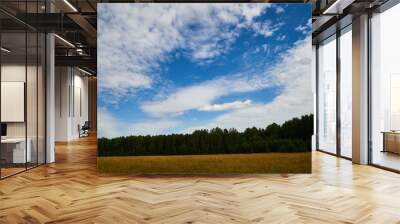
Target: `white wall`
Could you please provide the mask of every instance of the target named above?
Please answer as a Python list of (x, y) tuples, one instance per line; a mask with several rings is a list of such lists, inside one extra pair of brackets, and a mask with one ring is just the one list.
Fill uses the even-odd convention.
[[(26, 83), (26, 72), (28, 72), (28, 81), (30, 86), (36, 86), (36, 80), (32, 80), (30, 76), (32, 74), (36, 74), (36, 66), (28, 66), (17, 64), (3, 64), (1, 67), (1, 82), (22, 82)], [(34, 132), (30, 130), (34, 130), (36, 136), (36, 121), (37, 117), (36, 113), (32, 113), (32, 109), (36, 112), (37, 103), (36, 105), (36, 88), (27, 88), (27, 105), (32, 108), (27, 109), (28, 129), (28, 138), (30, 134)], [(7, 133), (8, 137), (25, 137), (25, 130), (26, 122), (7, 122)], [(7, 110), (7, 108), (1, 108), (1, 110)], [(43, 105), (39, 105), (40, 108)], [(1, 98), (6, 97), (5, 95)], [(23, 110), (25, 109), (21, 108)]]
[(71, 126), (71, 131), (70, 135), (74, 138), (79, 138), (78, 125), (83, 125), (85, 121), (88, 121), (88, 77), (86, 76), (82, 76), (83, 73), (78, 72), (78, 76), (77, 74), (77, 70), (75, 70), (75, 72), (73, 84), (74, 88), (74, 93), (73, 91), (74, 96), (71, 96), (74, 100), (73, 104), (73, 108), (71, 108), (72, 113)]
[[(22, 120), (17, 122), (5, 122), (7, 125), (7, 138), (24, 138), (25, 134), (29, 140), (31, 150), (32, 159), (31, 161), (36, 162), (37, 157), (39, 159), (38, 163), (44, 163), (45, 138), (44, 140), (45, 130), (44, 102), (45, 98), (44, 93), (44, 75), (42, 72), (42, 66), (36, 66), (14, 63), (4, 63), (1, 67), (2, 82), (20, 82), (26, 84), (26, 108), (25, 106), (25, 102), (21, 102), (23, 105), (17, 108), (11, 108), (3, 105), (1, 109), (3, 114), (6, 113), (18, 113), (22, 114)], [(2, 99), (10, 98), (6, 94), (11, 94), (6, 92), (2, 88)], [(24, 89), (19, 90), (19, 94), (25, 94)], [(27, 116), (25, 121), (24, 116), (25, 112)]]
[(88, 119), (88, 77), (75, 68), (69, 67), (56, 67), (56, 76), (55, 107), (55, 118), (56, 122), (55, 141), (70, 141), (79, 138), (78, 125), (83, 125)]
[(68, 112), (69, 106), (69, 96), (68, 96), (70, 81), (69, 68), (65, 67), (56, 67), (55, 70), (55, 141), (67, 141), (68, 139), (69, 126), (68, 124), (69, 110)]

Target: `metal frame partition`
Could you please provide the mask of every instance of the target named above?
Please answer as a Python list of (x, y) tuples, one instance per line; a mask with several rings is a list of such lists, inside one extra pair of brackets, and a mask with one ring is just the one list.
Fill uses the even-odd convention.
[(373, 144), (372, 115), (373, 117), (372, 108), (373, 107), (372, 96), (373, 91), (372, 84), (372, 57), (373, 53), (372, 40), (373, 42), (372, 33), (372, 21), (374, 13), (382, 13), (391, 8), (399, 4), (400, 4), (400, 0), (389, 0), (382, 4), (376, 8), (367, 11), (368, 15), (368, 23), (367, 28), (368, 26), (367, 34), (368, 50), (367, 59), (368, 67), (367, 72), (368, 72), (367, 76), (368, 82), (368, 106), (367, 104), (368, 110), (368, 122), (367, 126), (368, 130), (368, 165), (369, 165), (385, 170), (397, 173), (400, 173), (400, 170), (395, 169), (375, 163), (373, 159)]
[[(340, 64), (341, 60), (340, 55), (340, 37), (344, 34), (342, 31), (348, 28), (352, 24), (350, 23), (342, 27), (336, 24), (332, 26), (334, 26), (336, 30), (335, 32), (321, 40), (319, 40), (316, 44), (316, 94), (316, 121), (317, 125), (316, 132), (316, 150), (321, 152), (349, 160), (353, 160), (350, 158), (342, 155), (341, 150), (341, 119), (340, 115), (341, 111), (340, 105), (341, 101), (340, 94), (341, 68)], [(336, 36), (332, 41), (336, 41), (336, 62), (335, 60), (336, 66), (336, 140), (336, 153), (329, 152), (325, 150), (320, 148), (319, 140), (320, 134), (319, 124), (320, 120), (319, 116), (320, 110), (319, 112), (320, 98), (319, 90), (320, 88), (319, 84), (320, 76), (319, 72), (320, 66), (320, 56), (319, 52), (320, 44), (326, 41), (333, 37), (331, 36)]]
[(352, 158), (344, 155), (342, 145), (343, 147), (342, 134), (343, 129), (342, 122), (345, 120), (341, 117), (342, 111), (344, 108), (341, 107), (342, 100), (343, 100), (341, 95), (342, 91), (341, 84), (343, 80), (344, 82), (344, 69), (342, 66), (342, 62), (345, 60), (342, 60), (341, 53), (342, 55), (341, 49), (343, 50), (341, 47), (341, 37), (347, 33), (348, 32), (352, 32), (352, 23), (350, 23), (339, 29), (338, 28), (337, 35), (337, 68), (338, 73), (337, 78), (338, 82), (337, 83), (338, 88), (337, 95), (338, 99), (337, 104), (337, 113), (338, 119), (337, 117), (338, 129), (337, 133), (338, 139), (338, 145), (337, 154), (342, 158), (349, 159), (347, 160), (352, 160)]
[[(316, 43), (316, 93), (317, 91), (316, 98), (317, 96), (316, 103), (316, 108), (317, 106), (316, 113), (317, 124), (316, 137), (317, 135), (316, 142), (316, 150), (322, 152), (332, 155), (336, 156), (337, 154), (330, 152), (320, 148), (320, 136), (321, 136), (320, 132), (319, 123), (321, 120), (319, 116), (320, 112), (319, 108), (321, 103), (320, 102), (320, 97), (321, 97), (319, 93), (320, 89), (320, 62), (321, 62), (320, 58), (320, 54), (321, 44), (331, 39), (330, 41), (337, 41), (337, 37), (333, 38), (332, 37), (337, 34), (335, 33), (326, 37), (322, 40), (318, 41), (318, 43)], [(336, 89), (338, 88), (336, 83)], [(336, 97), (336, 103), (337, 101), (337, 95)], [(336, 153), (337, 151), (337, 145), (336, 147)], [(336, 46), (336, 50), (337, 52), (337, 48)], [(336, 128), (337, 130), (337, 126), (336, 124)], [(337, 143), (337, 139), (336, 137), (336, 141)]]
[(315, 93), (316, 98), (315, 102), (316, 104), (315, 109), (316, 107), (316, 114), (314, 115), (314, 119), (316, 119), (316, 126), (315, 124), (316, 130), (316, 136), (315, 141), (316, 145), (316, 149), (319, 150), (319, 73), (319, 44), (316, 44), (315, 51), (315, 74), (316, 78), (315, 76), (316, 83), (315, 81), (316, 95)]
[[(1, 120), (2, 119), (1, 116), (1, 89), (2, 91), (1, 85), (2, 69), (2, 63), (1, 65), (2, 59), (2, 53), (0, 49), (0, 125), (2, 123)], [(0, 143), (0, 181), (2, 178), (2, 166), (1, 168), (2, 159), (1, 161), (2, 155), (2, 148)], [(0, 48), (2, 47), (2, 31), (1, 33), (2, 27), (2, 23), (0, 23)], [(1, 138), (1, 133), (0, 136)]]
[[(24, 168), (17, 172), (13, 172), (4, 176), (2, 160), (2, 144), (0, 144), (0, 180), (10, 177), (47, 163), (46, 153), (47, 143), (47, 127), (46, 120), (47, 116), (46, 111), (47, 106), (46, 103), (47, 90), (46, 86), (47, 80), (47, 42), (46, 33), (36, 29), (9, 14), (5, 10), (0, 8), (2, 13), (8, 16), (23, 27), (23, 30), (11, 31), (6, 31), (1, 28), (2, 24), (0, 22), (0, 46), (4, 45), (3, 39), (4, 35), (17, 33), (16, 34), (24, 35), (24, 55), (25, 53), (24, 64), (20, 65), (25, 67), (25, 74), (24, 88), (24, 137), (25, 141), (24, 145), (25, 149), (24, 155), (25, 159), (25, 164)], [(31, 120), (32, 129), (35, 135), (30, 137), (36, 144), (36, 157), (34, 163), (30, 162), (28, 167), (28, 122), (31, 116), (37, 121)], [(39, 12), (39, 2), (42, 3), (46, 1), (39, 1), (41, 0), (29, 1), (25, 0), (20, 4), (25, 4), (25, 18), (28, 12), (27, 4), (30, 3), (36, 4), (36, 11)], [(35, 114), (28, 114), (28, 97), (33, 97), (36, 108), (32, 109)], [(3, 75), (2, 73), (5, 59), (2, 51), (0, 54), (0, 83), (3, 79)], [(30, 74), (36, 83), (30, 83), (33, 89), (32, 93), (28, 93), (28, 72), (32, 72)], [(32, 35), (36, 40), (29, 42), (28, 35)], [(35, 60), (28, 59), (28, 54), (34, 55)], [(28, 64), (35, 68), (28, 71)], [(39, 87), (39, 77), (41, 71), (41, 85)], [(1, 101), (1, 84), (0, 86), (0, 103)], [(39, 132), (39, 123), (41, 126), (41, 134)], [(39, 107), (43, 108), (40, 114)], [(41, 101), (42, 105), (39, 105), (39, 100)], [(38, 67), (42, 68), (40, 72)], [(1, 112), (0, 115), (0, 124), (1, 120)], [(0, 110), (4, 108), (0, 106)], [(42, 139), (39, 139), (40, 134)], [(42, 61), (40, 64), (40, 57)]]
[(341, 156), (341, 104), (341, 90), (340, 86), (341, 82), (341, 69), (340, 60), (341, 62), (340, 55), (340, 42), (341, 42), (340, 38), (341, 34), (341, 30), (337, 28), (336, 35), (336, 154), (340, 156)]
[[(340, 95), (341, 88), (340, 90), (341, 73), (342, 69), (340, 65), (341, 64), (340, 51), (340, 37), (346, 32), (341, 32), (347, 29), (347, 27), (352, 25), (352, 15), (348, 15), (341, 20), (348, 20), (344, 22), (340, 20), (335, 24), (325, 30), (318, 36), (313, 41), (316, 46), (316, 87), (316, 113), (315, 117), (317, 125), (316, 128), (316, 150), (325, 153), (349, 160), (353, 160), (350, 158), (342, 155), (341, 143), (342, 139), (340, 138), (342, 129), (341, 124), (340, 109), (340, 104), (341, 100)], [(320, 130), (319, 125), (320, 119), (319, 114), (320, 96), (319, 92), (320, 86), (319, 87), (320, 79), (320, 56), (319, 52), (320, 44), (332, 37), (334, 35), (336, 35), (335, 39), (336, 43), (336, 122), (336, 152), (334, 153), (321, 149), (319, 141), (320, 137)], [(367, 36), (368, 47), (367, 62), (368, 97), (367, 95), (368, 101), (368, 120), (367, 124), (368, 132), (368, 159), (367, 163), (372, 166), (393, 172), (400, 173), (400, 170), (391, 168), (374, 163), (373, 157), (372, 118), (372, 95), (373, 91), (372, 84), (372, 57), (373, 53), (372, 42), (373, 35), (372, 34), (372, 23), (373, 13), (381, 13), (400, 3), (400, 0), (388, 0), (383, 4), (375, 8), (369, 9), (365, 9), (365, 13), (368, 13)]]
[(372, 155), (373, 151), (372, 144), (372, 117), (371, 113), (372, 109), (371, 98), (372, 87), (371, 76), (372, 67), (371, 64), (372, 48), (371, 35), (372, 37), (371, 29), (371, 25), (372, 13), (368, 11), (368, 24), (367, 39), (368, 51), (367, 56), (368, 70), (367, 68), (368, 76), (367, 74), (368, 91), (367, 89), (368, 94), (367, 99), (368, 97), (367, 103), (368, 103), (367, 107), (368, 109), (367, 113), (368, 121), (367, 127), (369, 129), (367, 130), (368, 134), (368, 151), (367, 156), (368, 164), (372, 165)]

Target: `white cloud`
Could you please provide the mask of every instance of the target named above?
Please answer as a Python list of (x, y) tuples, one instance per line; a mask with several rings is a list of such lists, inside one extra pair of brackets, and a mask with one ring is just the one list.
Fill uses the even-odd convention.
[(312, 18), (308, 19), (307, 23), (307, 27), (308, 25), (311, 29), (312, 25), (312, 19), (310, 19)]
[(227, 110), (238, 109), (246, 107), (250, 105), (251, 105), (252, 101), (250, 100), (246, 100), (244, 101), (235, 101), (227, 103), (218, 104), (206, 105), (198, 109), (200, 111), (222, 111)]
[(256, 17), (260, 16), (265, 9), (270, 7), (272, 6), (271, 4), (259, 3), (242, 4), (240, 3), (233, 7), (238, 7), (238, 5), (240, 9), (239, 10), (241, 14), (245, 17), (247, 24), (251, 23), (255, 17)]
[(160, 100), (157, 100), (146, 102), (141, 105), (141, 109), (152, 116), (159, 117), (182, 115), (181, 114), (189, 110), (197, 109), (210, 104), (221, 96), (225, 96), (234, 93), (240, 93), (252, 91), (265, 88), (271, 85), (272, 81), (268, 76), (249, 74), (251, 75), (237, 74), (239, 75), (228, 76), (224, 76), (198, 84), (182, 88)]
[[(200, 126), (191, 126), (181, 132), (191, 132), (197, 129), (210, 129), (215, 127), (228, 128), (234, 127), (241, 131), (248, 127), (264, 127), (272, 122), (281, 123), (289, 119), (306, 114), (312, 113), (313, 98), (311, 88), (311, 37), (307, 38), (296, 43), (295, 46), (282, 55), (280, 61), (265, 73), (271, 74), (273, 77), (262, 82), (256, 81), (255, 77), (259, 78), (265, 76), (252, 76), (254, 79), (246, 78), (238, 75), (233, 77), (221, 77), (217, 79), (202, 83), (197, 86), (192, 86), (181, 89), (165, 98), (164, 100), (148, 102), (148, 112), (157, 115), (164, 115), (174, 113), (182, 113), (189, 108), (201, 110), (201, 109), (216, 110), (231, 107), (229, 111), (219, 116), (207, 123)], [(128, 135), (165, 134), (170, 132), (170, 130), (179, 127), (180, 123), (176, 119), (169, 117), (156, 118), (136, 123), (127, 123), (120, 120), (103, 108), (99, 108), (98, 114), (99, 122), (99, 137), (114, 137)], [(262, 103), (254, 104), (248, 101), (238, 101), (222, 104), (209, 104), (223, 93), (232, 93), (228, 90), (241, 91), (250, 91), (272, 85), (280, 87), (280, 93), (271, 103)], [(244, 105), (234, 108), (234, 105)], [(205, 105), (211, 106), (206, 109)], [(158, 114), (156, 110), (160, 110)]]
[(272, 24), (272, 22), (271, 21), (267, 21), (265, 22), (253, 22), (251, 25), (252, 29), (256, 32), (256, 34), (262, 35), (266, 37), (269, 37), (273, 35), (277, 30), (285, 24), (281, 22), (280, 23)]
[(303, 26), (304, 25), (300, 25), (295, 28), (296, 31), (300, 32), (305, 35), (310, 31), (311, 25), (311, 21), (310, 18), (307, 22), (307, 24)]
[(164, 119), (162, 120), (148, 120), (143, 122), (133, 123), (130, 125), (131, 129), (132, 130), (128, 130), (128, 133), (134, 135), (154, 135), (165, 134), (169, 133), (168, 130), (175, 127), (181, 123), (178, 121), (168, 119)]
[(284, 12), (286, 10), (284, 8), (280, 6), (276, 6), (275, 9), (276, 14), (280, 14)]
[(298, 31), (302, 32), (303, 31), (308, 29), (308, 26), (304, 26), (300, 25), (296, 27), (295, 30)]
[(269, 53), (269, 50), (270, 48), (268, 44), (264, 44), (260, 47), (262, 47), (263, 51)]
[(285, 35), (279, 35), (276, 39), (277, 41), (281, 41), (285, 40), (287, 36)]
[(129, 123), (118, 118), (106, 109), (107, 108), (102, 107), (98, 109), (98, 126), (99, 124), (98, 132), (98, 136), (101, 137), (114, 138), (114, 137), (134, 135), (150, 135), (167, 134), (169, 129), (179, 126), (180, 122), (172, 119), (165, 119), (149, 120), (137, 122), (133, 122)]
[[(255, 4), (158, 4), (139, 3), (130, 4), (98, 4), (98, 72), (100, 93), (106, 102), (118, 103), (120, 99), (139, 90), (151, 88), (159, 81), (158, 74), (160, 63), (169, 60), (168, 54), (176, 49), (185, 49), (187, 57), (196, 62), (203, 63), (211, 61), (216, 57), (229, 51), (230, 47), (237, 37), (241, 28), (248, 28), (256, 17), (272, 5), (263, 3)], [(256, 31), (268, 36), (275, 29), (259, 24)]]
[(97, 112), (98, 122), (98, 137), (104, 137), (111, 138), (116, 137), (123, 136), (123, 132), (125, 128), (123, 128), (123, 123), (113, 116), (113, 114), (108, 111), (107, 110), (107, 109), (103, 107), (99, 107)]
[[(160, 63), (170, 60), (169, 53), (181, 48), (182, 55), (197, 63), (207, 62), (229, 51), (241, 29), (252, 29), (256, 34), (271, 37), (284, 23), (274, 24), (268, 21), (259, 22), (254, 20), (267, 8), (272, 6), (268, 4), (143, 4), (114, 4), (99, 4), (98, 30), (99, 34), (98, 45), (99, 51), (98, 56), (99, 90), (107, 102), (118, 103), (122, 98), (141, 90), (152, 88), (159, 80)], [(222, 76), (199, 84), (182, 88), (163, 97), (142, 103), (140, 107), (144, 112), (159, 118), (150, 118), (145, 121), (126, 123), (104, 108), (99, 108), (99, 136), (112, 137), (135, 134), (163, 134), (181, 124), (172, 117), (190, 110), (211, 109), (232, 107), (227, 112), (208, 123), (204, 124), (204, 128), (223, 127), (235, 127), (240, 129), (250, 126), (264, 126), (271, 122), (282, 122), (293, 117), (312, 112), (312, 95), (309, 81), (311, 70), (308, 59), (310, 52), (310, 38), (306, 38), (282, 57), (281, 62), (264, 72)], [(281, 92), (271, 103), (263, 104), (246, 103), (239, 101), (231, 102), (242, 106), (235, 107), (229, 103), (221, 104), (214, 103), (218, 98), (234, 93), (253, 91), (269, 87), (279, 87)], [(277, 49), (265, 44), (258, 49), (273, 52)], [(299, 26), (300, 32), (308, 32), (303, 26)], [(188, 27), (197, 27), (189, 30)]]
[[(280, 63), (276, 64), (273, 68), (257, 74), (240, 74), (232, 76), (224, 76), (198, 84), (181, 88), (161, 99), (145, 102), (140, 107), (143, 111), (154, 117), (165, 117), (181, 115), (187, 111), (199, 109), (211, 104), (220, 97), (235, 93), (249, 92), (271, 87), (281, 88), (282, 93), (277, 99), (284, 98), (286, 93), (294, 93), (287, 99), (306, 96), (311, 91), (311, 87), (305, 91), (308, 93), (304, 95), (303, 86), (309, 86), (307, 83), (310, 77), (311, 69), (309, 65), (310, 59), (310, 52), (307, 52), (307, 48), (310, 41), (309, 37), (304, 40), (296, 44), (294, 48), (288, 50), (280, 59)], [(261, 105), (255, 105), (252, 107), (246, 107), (246, 110), (251, 110), (259, 107)], [(275, 52), (279, 51), (279, 45), (272, 50)], [(291, 89), (295, 89), (301, 91), (297, 94)], [(281, 108), (285, 108), (284, 104)]]
[(269, 73), (275, 76), (276, 85), (281, 86), (281, 92), (272, 102), (263, 104), (254, 104), (244, 108), (237, 109), (219, 116), (208, 123), (203, 125), (190, 127), (182, 132), (191, 132), (197, 129), (208, 129), (216, 127), (227, 128), (235, 127), (239, 130), (243, 130), (248, 127), (264, 127), (272, 122), (281, 123), (289, 119), (313, 112), (313, 100), (311, 82), (311, 37), (307, 38), (299, 42), (291, 49), (286, 52), (282, 57), (279, 63), (275, 64)]

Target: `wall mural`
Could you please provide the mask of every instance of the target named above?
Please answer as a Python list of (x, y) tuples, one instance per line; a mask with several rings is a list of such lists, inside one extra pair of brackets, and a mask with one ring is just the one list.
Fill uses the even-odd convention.
[(98, 103), (98, 171), (133, 174), (250, 173), (311, 173), (311, 137), (313, 133), (313, 98), (311, 80), (311, 4), (305, 4), (227, 3), (187, 4), (128, 3), (101, 3), (98, 7), (98, 82), (99, 86)]

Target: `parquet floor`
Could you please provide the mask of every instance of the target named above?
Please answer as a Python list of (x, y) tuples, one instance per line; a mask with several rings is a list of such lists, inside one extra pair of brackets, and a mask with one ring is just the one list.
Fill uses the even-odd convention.
[(400, 223), (400, 175), (368, 166), (353, 165), (348, 161), (317, 152), (313, 153), (313, 175), (251, 175), (229, 176), (188, 176), (184, 177), (164, 176), (159, 177), (133, 176), (115, 176), (98, 174), (96, 170), (96, 151), (94, 137), (72, 143), (57, 145), (57, 163), (40, 167), (7, 179), (0, 181), (0, 223), (164, 223), (314, 223)]

